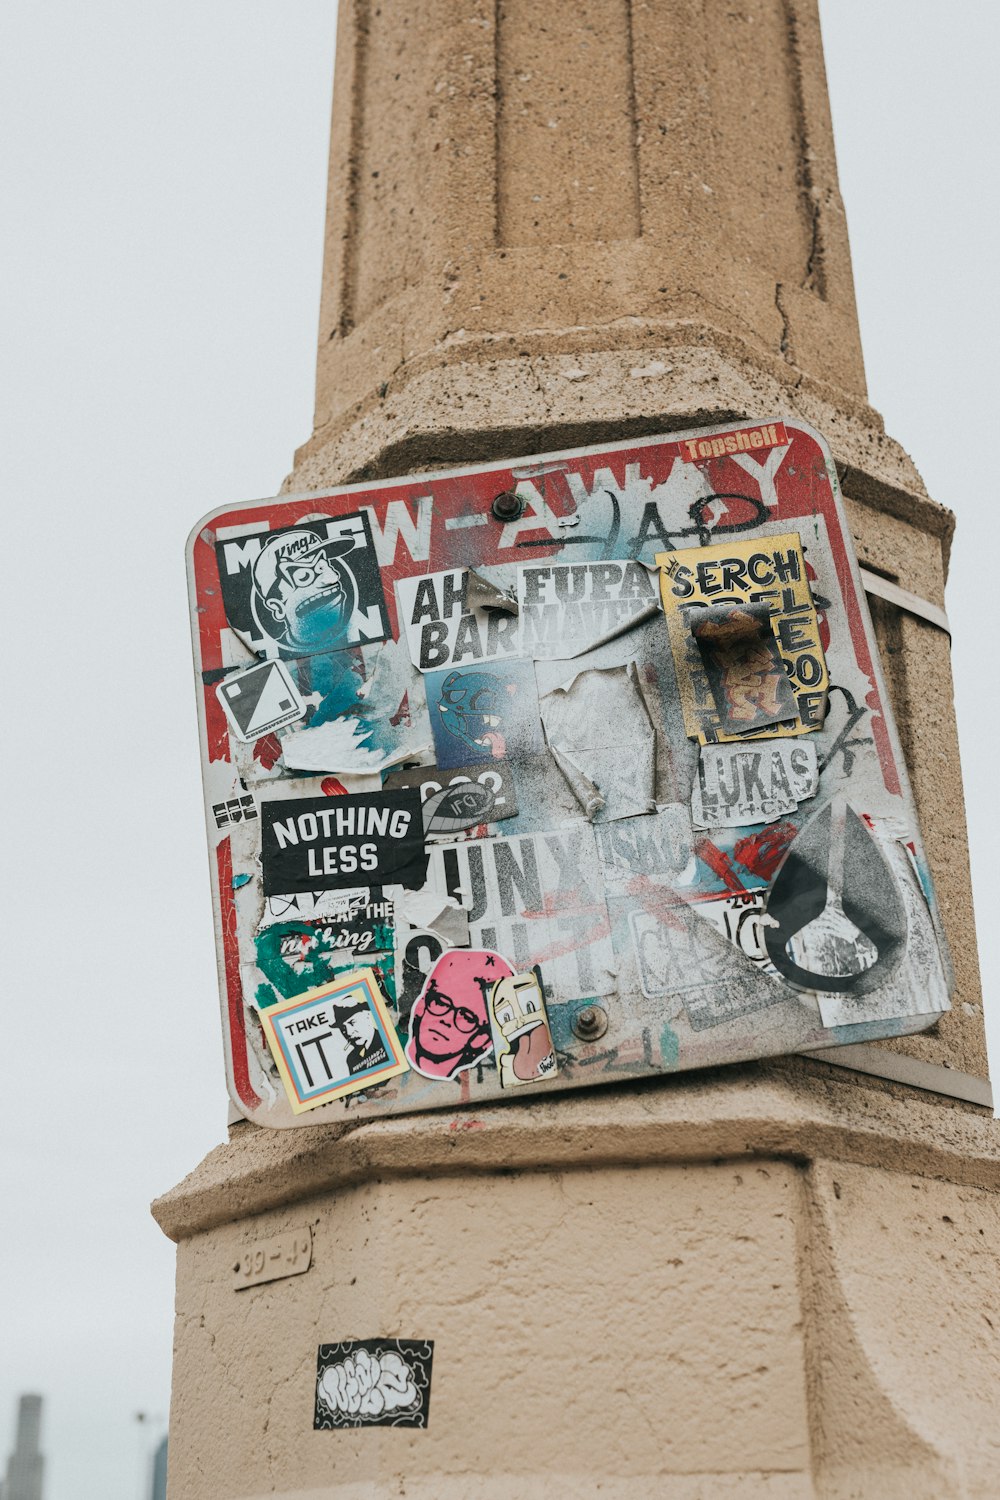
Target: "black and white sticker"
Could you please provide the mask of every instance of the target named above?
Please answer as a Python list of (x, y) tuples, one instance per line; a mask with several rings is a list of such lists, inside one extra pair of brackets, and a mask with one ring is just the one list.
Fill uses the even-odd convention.
[(422, 799), (425, 834), (443, 836), (484, 823), (498, 822), (518, 814), (518, 804), (512, 775), (506, 762), (488, 766), (472, 766), (447, 769), (432, 767), (390, 773), (385, 782), (387, 788), (418, 787)]
[(261, 805), (261, 858), (264, 896), (355, 886), (359, 879), (378, 885), (396, 883), (412, 889), (423, 885), (427, 857), (424, 845), (419, 793), (415, 789), (342, 796), (268, 800)]
[(227, 678), (217, 686), (216, 693), (232, 729), (240, 740), (251, 742), (271, 732), (295, 722), (305, 716), (306, 707), (284, 665), (279, 660), (259, 664), (240, 674)]
[(428, 1424), (433, 1352), (432, 1340), (378, 1338), (366, 1340), (347, 1340), (319, 1346), (314, 1421), (315, 1430), (375, 1426), (426, 1428)]
[(249, 794), (244, 794), (221, 803), (213, 804), (212, 810), (215, 817), (217, 828), (227, 827), (231, 824), (256, 819), (258, 815), (253, 796)]
[(305, 521), (294, 526), (218, 541), (216, 547), (223, 600), (228, 623), (250, 648), (261, 656), (293, 658), (387, 639), (390, 630), (380, 572), (368, 517), (362, 512), (339, 517)]
[(400, 619), (414, 664), (423, 672), (518, 656), (520, 635), (516, 606), (483, 578), (467, 569), (459, 568), (426, 575), (399, 579), (396, 584)]

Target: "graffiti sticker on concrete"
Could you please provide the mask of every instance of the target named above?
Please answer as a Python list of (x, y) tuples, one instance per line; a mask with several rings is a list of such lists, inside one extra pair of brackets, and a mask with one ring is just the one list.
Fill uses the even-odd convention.
[(323, 1430), (377, 1426), (424, 1428), (428, 1427), (434, 1341), (378, 1338), (365, 1340), (347, 1340), (318, 1346), (314, 1429)]

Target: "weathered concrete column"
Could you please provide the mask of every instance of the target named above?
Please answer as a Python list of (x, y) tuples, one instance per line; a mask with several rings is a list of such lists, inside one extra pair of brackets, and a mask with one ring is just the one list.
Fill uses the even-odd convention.
[[(404, 1495), (431, 1500), (543, 1496), (797, 1497), (996, 1496), (995, 1391), (1000, 1369), (1000, 1139), (990, 1110), (946, 633), (918, 614), (875, 600), (883, 656), (958, 976), (954, 1007), (930, 1032), (828, 1061), (794, 1058), (449, 1116), (434, 1114), (273, 1133), (243, 1124), (154, 1210), (178, 1246), (178, 1315), (170, 1452), (173, 1499)], [(838, 191), (817, 16), (811, 0), (342, 0), (314, 436), (298, 454), (289, 490), (776, 413), (805, 418), (830, 439), (863, 564), (918, 599), (941, 607), (952, 524), (867, 403), (844, 218)], [(312, 1431), (316, 1345), (379, 1335), (436, 1340), (430, 1430)], [(248, 1245), (306, 1223), (314, 1227), (314, 1267), (306, 1274), (234, 1294), (232, 1268)]]

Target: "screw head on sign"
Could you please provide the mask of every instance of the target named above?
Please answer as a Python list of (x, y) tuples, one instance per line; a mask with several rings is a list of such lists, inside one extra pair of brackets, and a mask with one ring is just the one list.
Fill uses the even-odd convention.
[(492, 502), (492, 514), (499, 521), (506, 523), (519, 519), (524, 514), (525, 504), (522, 498), (513, 491), (506, 491), (497, 495)]
[(599, 1006), (594, 1005), (586, 1007), (575, 1015), (572, 1021), (572, 1028), (576, 1036), (582, 1041), (593, 1041), (598, 1039), (606, 1033), (608, 1025), (607, 1013)]

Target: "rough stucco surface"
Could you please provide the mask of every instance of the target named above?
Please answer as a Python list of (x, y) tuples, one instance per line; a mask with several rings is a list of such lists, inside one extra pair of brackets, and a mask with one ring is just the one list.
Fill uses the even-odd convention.
[[(623, 1494), (664, 1474), (682, 1477), (681, 1495), (712, 1495), (716, 1476), (744, 1476), (743, 1494), (806, 1496), (809, 1455), (805, 1365), (796, 1272), (796, 1225), (802, 1199), (798, 1171), (786, 1163), (646, 1168), (439, 1178), (359, 1185), (334, 1202), (312, 1199), (296, 1205), (291, 1222), (315, 1221), (314, 1266), (305, 1276), (238, 1293), (231, 1290), (231, 1269), (251, 1225), (232, 1225), (194, 1238), (182, 1249), (177, 1384), (195, 1410), (210, 1404), (218, 1437), (208, 1451), (183, 1454), (171, 1474), (178, 1493), (227, 1497), (316, 1491), (331, 1477), (364, 1493), (428, 1496), (546, 1495), (550, 1476), (559, 1475), (567, 1494)], [(429, 1431), (311, 1432), (316, 1345), (329, 1337), (360, 1336), (373, 1328), (436, 1341)], [(266, 1404), (254, 1414), (257, 1438), (249, 1442), (247, 1392), (233, 1372), (250, 1368)], [(277, 1212), (252, 1227), (255, 1234), (277, 1233), (288, 1215)]]
[[(666, 1496), (673, 1500), (992, 1500), (1000, 1491), (994, 1399), (999, 1373), (1000, 1134), (986, 1110), (813, 1061), (786, 1059), (454, 1116), (428, 1115), (269, 1133), (245, 1124), (154, 1206), (158, 1222), (179, 1243), (170, 1500), (320, 1499), (517, 1500)], [(285, 486), (292, 491), (765, 415), (803, 418), (825, 434), (836, 459), (861, 563), (940, 606), (954, 518), (928, 496), (914, 466), (868, 405), (814, 0), (341, 0), (314, 430)], [(986, 1063), (947, 637), (880, 602), (873, 615), (957, 975), (954, 1009), (927, 1033), (883, 1044), (928, 1063), (984, 1078)], [(312, 1431), (317, 1345), (377, 1335), (435, 1339), (429, 1430)], [(232, 1266), (255, 1241), (311, 1223), (316, 1257), (310, 1272), (236, 1293)]]
[[(992, 1417), (1000, 1367), (997, 1197), (990, 1192), (908, 1174), (843, 1164), (803, 1165), (764, 1157), (751, 1161), (444, 1176), (370, 1181), (194, 1235), (180, 1249), (173, 1431), (203, 1435), (171, 1449), (171, 1493), (234, 1500), (267, 1495), (461, 1497), (622, 1495), (815, 1497), (819, 1500), (928, 1500), (942, 1496), (995, 1496), (1000, 1444)], [(316, 1345), (335, 1337), (363, 1336), (376, 1328), (389, 1335), (435, 1339), (431, 1419), (428, 1431), (312, 1432)], [(249, 1243), (306, 1223), (314, 1225), (314, 1265), (305, 1275), (236, 1293), (231, 1269)]]

